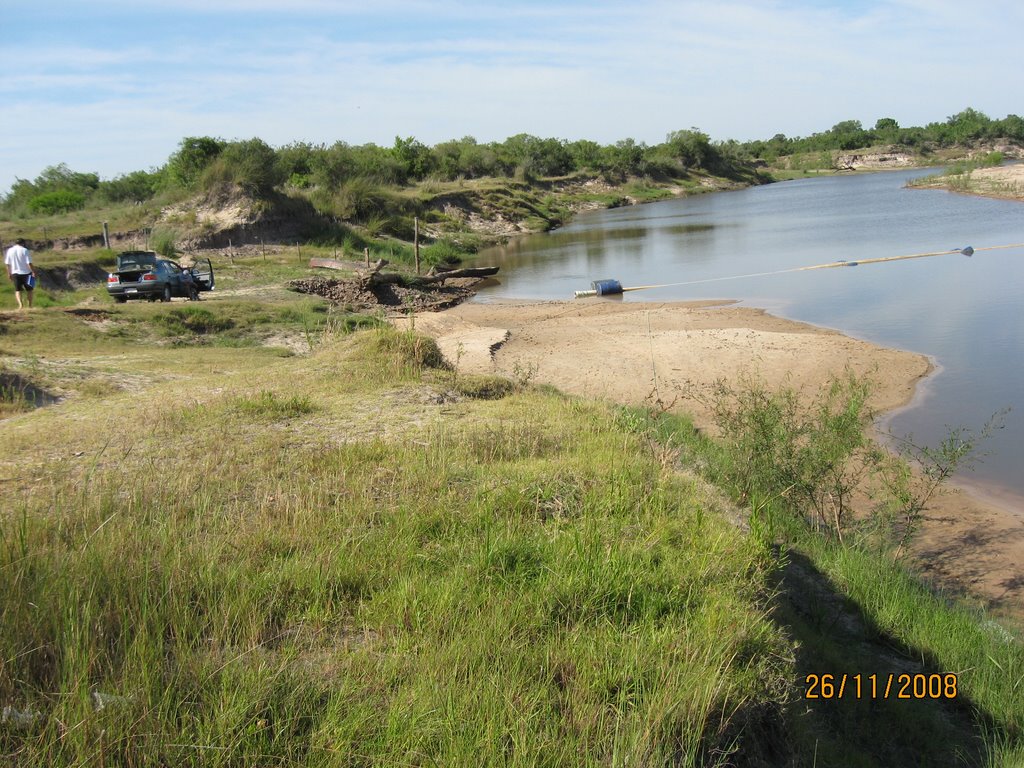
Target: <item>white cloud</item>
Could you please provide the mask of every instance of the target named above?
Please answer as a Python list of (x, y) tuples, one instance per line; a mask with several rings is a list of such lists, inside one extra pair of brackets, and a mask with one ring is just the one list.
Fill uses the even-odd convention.
[[(1024, 6), (1001, 0), (982, 0), (969, 11), (947, 0), (896, 0), (820, 7), (804, 2), (689, 2), (497, 4), (395, 0), (369, 8), (362, 3), (301, 0), (283, 12), (277, 2), (169, 2), (147, 3), (144, 11), (175, 10), (184, 21), (173, 39), (145, 25), (147, 38), (124, 32), (125, 45), (46, 44), (47, 37), (12, 43), (0, 88), (6, 106), (4, 135), (0, 136), (0, 190), (7, 190), (15, 175), (30, 178), (56, 161), (106, 175), (161, 164), (182, 136), (207, 134), (233, 138), (260, 136), (274, 145), (299, 140), (389, 143), (395, 135), (414, 135), (429, 144), (469, 134), (487, 142), (521, 132), (606, 142), (629, 136), (652, 143), (676, 129), (697, 126), (716, 139), (806, 135), (850, 118), (869, 124), (887, 115), (907, 126), (941, 119), (971, 105), (997, 118), (1018, 110), (1006, 81), (1013, 76)], [(242, 12), (245, 23), (231, 36), (220, 34), (210, 14)], [(136, 3), (98, 2), (100, 10), (143, 14)], [(376, 32), (369, 37), (349, 30), (348, 19)]]

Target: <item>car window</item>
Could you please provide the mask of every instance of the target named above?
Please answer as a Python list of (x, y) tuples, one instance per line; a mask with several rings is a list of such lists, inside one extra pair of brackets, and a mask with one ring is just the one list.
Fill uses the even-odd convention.
[(125, 271), (143, 269), (149, 270), (154, 268), (156, 260), (152, 254), (142, 252), (122, 254), (118, 256), (118, 268)]

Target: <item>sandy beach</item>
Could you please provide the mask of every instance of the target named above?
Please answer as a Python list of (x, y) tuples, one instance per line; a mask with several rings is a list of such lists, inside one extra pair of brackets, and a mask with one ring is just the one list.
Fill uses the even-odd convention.
[[(719, 380), (735, 383), (747, 375), (774, 387), (788, 386), (811, 397), (833, 375), (848, 369), (875, 382), (872, 407), (881, 413), (907, 405), (914, 396), (917, 384), (933, 369), (927, 357), (909, 352), (883, 348), (831, 331), (775, 317), (759, 310), (720, 302), (637, 303), (600, 298), (567, 302), (468, 302), (443, 312), (417, 314), (415, 329), (436, 338), (444, 354), (464, 372), (495, 373), (551, 384), (567, 392), (627, 404), (661, 401), (693, 416), (699, 427), (712, 424), (705, 398)], [(942, 587), (976, 597), (997, 612), (1024, 618), (1024, 509), (1017, 499), (958, 490), (944, 495), (927, 511), (925, 527), (915, 541), (912, 555), (920, 570)]]

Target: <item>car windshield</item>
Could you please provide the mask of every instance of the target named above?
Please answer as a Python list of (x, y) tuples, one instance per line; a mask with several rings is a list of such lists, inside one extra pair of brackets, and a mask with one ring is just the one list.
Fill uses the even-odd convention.
[(155, 254), (141, 252), (139, 253), (129, 253), (118, 255), (118, 269), (122, 271), (147, 269), (145, 270), (151, 270), (155, 268), (157, 261)]

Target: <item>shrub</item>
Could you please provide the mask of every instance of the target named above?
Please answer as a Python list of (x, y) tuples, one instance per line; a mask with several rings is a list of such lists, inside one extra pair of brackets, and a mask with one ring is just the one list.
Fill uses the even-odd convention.
[(454, 387), (459, 394), (473, 399), (494, 400), (503, 398), (516, 391), (517, 387), (516, 383), (504, 377), (492, 375), (478, 374), (457, 377)]
[(218, 317), (206, 309), (191, 306), (172, 310), (165, 315), (158, 315), (153, 321), (161, 325), (170, 334), (178, 335), (191, 334), (206, 334), (229, 330), (235, 326), (234, 320), (224, 317)]
[(859, 485), (866, 467), (875, 465), (864, 433), (874, 416), (866, 405), (870, 386), (850, 373), (845, 379), (834, 379), (810, 408), (802, 407), (797, 393), (790, 389), (774, 393), (758, 383), (749, 383), (737, 391), (721, 384), (715, 405), (716, 419), (730, 452), (730, 478), (745, 499), (785, 498), (807, 524), (842, 539), (853, 493)]
[(249, 140), (229, 143), (220, 154), (219, 162), (223, 163), (225, 175), (249, 194), (257, 198), (264, 199), (268, 197), (276, 186), (284, 181), (283, 170), (277, 162), (276, 154), (272, 148), (260, 139), (254, 138)]
[(174, 258), (178, 253), (175, 233), (169, 230), (157, 230), (152, 233), (151, 238), (151, 244), (154, 251), (168, 258)]
[(426, 264), (433, 265), (442, 263), (453, 264), (460, 264), (465, 257), (471, 255), (471, 250), (454, 241), (441, 238), (423, 250), (422, 257)]
[(167, 173), (171, 181), (187, 189), (193, 188), (197, 183), (205, 170), (210, 164), (222, 151), (226, 144), (223, 140), (209, 137), (187, 137), (181, 140), (178, 151), (171, 155), (166, 166)]
[(63, 189), (44, 193), (32, 198), (28, 203), (29, 210), (36, 214), (51, 215), (82, 209), (85, 205), (86, 197), (83, 193), (70, 190)]
[(263, 390), (258, 395), (237, 397), (232, 402), (232, 409), (241, 414), (257, 418), (276, 420), (298, 417), (314, 412), (316, 408), (308, 397), (301, 396), (281, 397), (271, 391)]
[(404, 332), (382, 327), (377, 332), (375, 345), (378, 352), (390, 357), (400, 365), (418, 368), (425, 368), (446, 369), (448, 365), (435, 341), (430, 338), (411, 332)]

